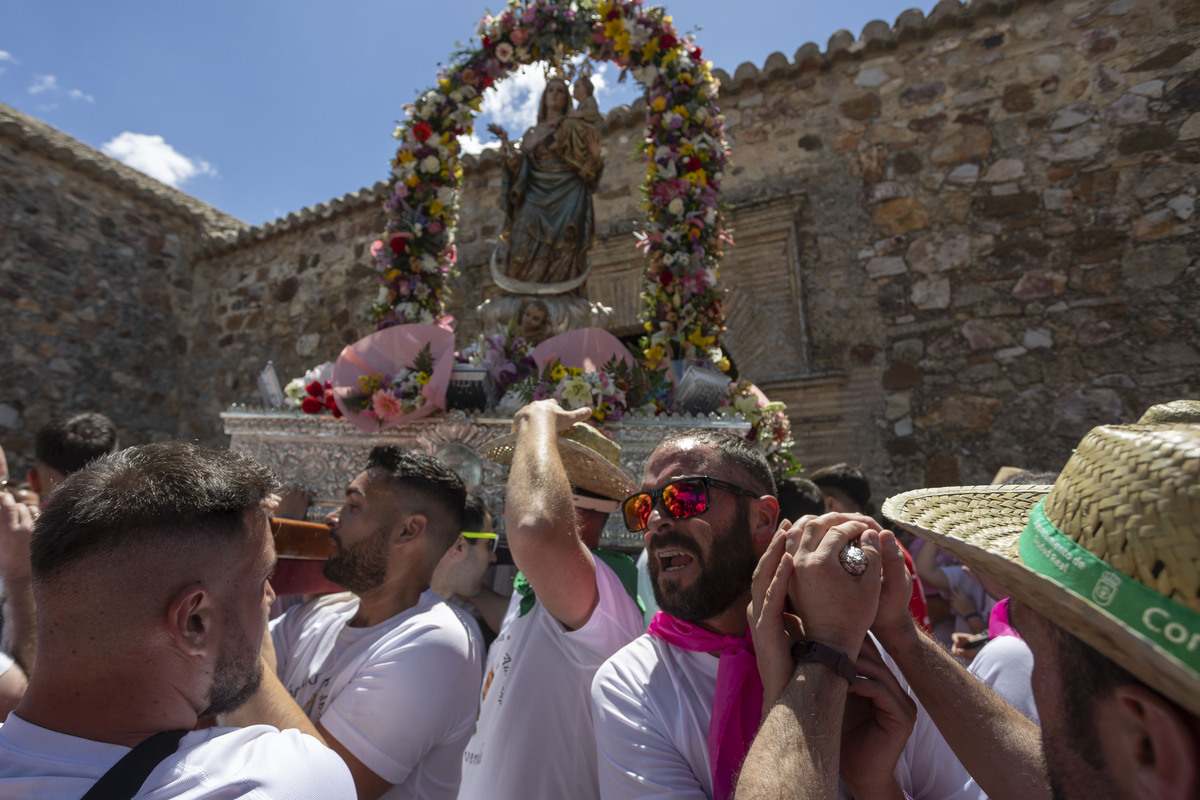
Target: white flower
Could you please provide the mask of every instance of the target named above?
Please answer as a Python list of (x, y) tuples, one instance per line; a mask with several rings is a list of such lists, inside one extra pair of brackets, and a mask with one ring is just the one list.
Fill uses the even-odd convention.
[(327, 381), (331, 381), (334, 366), (333, 362), (327, 361), (310, 369), (305, 373), (304, 380), (306, 385), (315, 381), (323, 384)]
[(668, 205), (668, 209), (669, 213), (678, 216), (682, 214), (684, 210), (684, 204), (681, 198), (677, 197), (672, 199)]
[(569, 409), (579, 408), (588, 405), (592, 399), (592, 392), (587, 382), (580, 377), (574, 377), (563, 386), (561, 398), (565, 407)]
[(439, 172), (441, 168), (441, 161), (437, 156), (432, 154), (425, 157), (420, 163), (420, 170), (431, 175)]
[(433, 255), (426, 253), (421, 256), (420, 263), (422, 272), (429, 273), (435, 273), (438, 269), (438, 264), (437, 260)]
[(300, 407), (304, 398), (307, 394), (305, 381), (299, 377), (290, 381), (284, 388), (284, 393), (292, 405), (296, 407)]
[(382, 304), (388, 302), (389, 291), (389, 287), (385, 285), (380, 285), (377, 297), (377, 303)]
[(456, 103), (461, 103), (464, 98), (461, 89), (457, 89), (449, 93), (449, 98)]
[(513, 46), (507, 42), (501, 42), (496, 46), (495, 51), (496, 57), (502, 62), (507, 63), (512, 59), (514, 51)]

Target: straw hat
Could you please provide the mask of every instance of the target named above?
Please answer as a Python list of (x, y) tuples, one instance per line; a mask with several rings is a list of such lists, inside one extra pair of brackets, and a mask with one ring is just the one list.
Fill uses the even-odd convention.
[[(926, 489), (902, 494), (885, 501), (882, 511), (887, 518), (942, 547), (1010, 591), (1013, 595), (1193, 713), (1200, 714), (1200, 425), (1172, 414), (1170, 423), (1096, 427), (1082, 440), (1053, 487), (1004, 485)], [(1161, 416), (1152, 408), (1149, 420)]]
[[(620, 469), (620, 446), (586, 423), (580, 422), (559, 433), (558, 449), (571, 485), (606, 498), (622, 500), (637, 491), (636, 484)], [(496, 438), (484, 445), (483, 454), (491, 460), (504, 465), (511, 465), (518, 435), (514, 433)]]

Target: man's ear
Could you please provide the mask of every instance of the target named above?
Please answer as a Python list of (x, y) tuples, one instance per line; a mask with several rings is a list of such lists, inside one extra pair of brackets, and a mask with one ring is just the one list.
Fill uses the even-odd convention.
[(1113, 693), (1113, 701), (1105, 713), (1096, 721), (1105, 723), (1106, 741), (1104, 756), (1110, 767), (1109, 774), (1123, 774), (1128, 796), (1138, 798), (1160, 798), (1164, 800), (1182, 800), (1193, 798), (1198, 778), (1198, 742), (1195, 731), (1189, 725), (1186, 713), (1154, 692), (1138, 685), (1126, 684), (1116, 688)]
[(418, 513), (411, 516), (400, 534), (394, 541), (395, 545), (405, 544), (423, 537), (428, 526), (428, 522), (427, 517), (423, 514)]
[(178, 591), (169, 604), (167, 624), (169, 633), (177, 648), (188, 655), (197, 656), (205, 654), (214, 640), (214, 624), (216, 617), (212, 594), (199, 583), (194, 583)]
[(775, 533), (779, 514), (779, 506), (778, 501), (774, 496), (766, 495), (755, 501), (750, 520), (752, 541), (757, 554), (760, 558), (770, 543)]

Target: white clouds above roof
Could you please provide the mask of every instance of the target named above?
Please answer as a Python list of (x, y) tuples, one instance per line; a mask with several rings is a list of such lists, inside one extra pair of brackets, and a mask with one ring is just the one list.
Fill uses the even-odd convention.
[(210, 164), (202, 160), (189, 158), (179, 153), (159, 135), (149, 135), (126, 131), (101, 146), (102, 152), (166, 184), (176, 188), (193, 177), (201, 175), (217, 175), (216, 169)]
[(29, 93), (35, 95), (45, 92), (58, 92), (57, 78), (53, 75), (42, 75), (34, 74), (34, 83), (27, 88)]

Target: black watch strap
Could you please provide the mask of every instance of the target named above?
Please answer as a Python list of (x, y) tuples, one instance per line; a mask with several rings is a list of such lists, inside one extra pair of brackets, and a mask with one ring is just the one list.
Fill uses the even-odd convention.
[(821, 643), (810, 641), (802, 640), (794, 643), (791, 652), (794, 661), (818, 662), (827, 666), (849, 682), (853, 682), (857, 674), (856, 665), (847, 655)]

